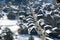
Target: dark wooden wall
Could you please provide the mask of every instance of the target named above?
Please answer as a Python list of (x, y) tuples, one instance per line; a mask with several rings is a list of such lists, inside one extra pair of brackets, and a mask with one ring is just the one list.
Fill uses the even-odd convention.
[(57, 0), (57, 3), (60, 3), (60, 0)]

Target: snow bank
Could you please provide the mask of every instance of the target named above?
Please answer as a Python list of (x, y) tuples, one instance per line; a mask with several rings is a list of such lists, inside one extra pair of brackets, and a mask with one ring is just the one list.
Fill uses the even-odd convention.
[(11, 31), (15, 33), (16, 32), (17, 32), (20, 27), (16, 25), (13, 26), (9, 27), (8, 27)]

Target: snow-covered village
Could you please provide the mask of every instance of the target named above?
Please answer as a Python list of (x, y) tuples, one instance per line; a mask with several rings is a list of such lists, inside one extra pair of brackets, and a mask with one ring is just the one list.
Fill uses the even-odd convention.
[(0, 0), (0, 40), (60, 40), (60, 0)]

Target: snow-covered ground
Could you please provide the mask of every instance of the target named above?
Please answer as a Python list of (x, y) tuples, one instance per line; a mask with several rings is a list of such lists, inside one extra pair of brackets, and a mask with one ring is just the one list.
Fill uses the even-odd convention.
[(2, 26), (2, 30), (7, 27), (13, 32), (17, 30), (18, 30), (19, 26), (15, 25), (17, 24), (17, 20), (11, 20), (7, 19), (7, 16), (5, 14), (2, 18), (1, 20), (0, 18), (0, 26)]
[[(14, 40), (28, 40), (31, 35), (26, 34), (28, 35), (19, 35), (17, 31), (20, 27), (17, 25), (17, 20), (9, 20), (6, 15), (5, 13), (4, 15), (0, 20), (0, 26), (2, 29), (2, 30), (0, 30), (0, 34), (2, 31), (3, 30), (6, 28), (6, 27), (10, 29), (15, 35), (13, 36), (14, 38)], [(40, 40), (38, 36), (33, 36), (34, 38), (34, 40)], [(26, 26), (27, 26), (27, 25), (26, 24)], [(2, 26), (3, 27), (1, 27), (1, 26)], [(18, 36), (15, 36), (16, 35)]]
[[(20, 35), (16, 37), (19, 37), (15, 40), (28, 40), (31, 35)], [(37, 36), (32, 35), (34, 38), (34, 40), (39, 40), (41, 39)]]
[(18, 20), (0, 20), (0, 25), (16, 25), (17, 21)]

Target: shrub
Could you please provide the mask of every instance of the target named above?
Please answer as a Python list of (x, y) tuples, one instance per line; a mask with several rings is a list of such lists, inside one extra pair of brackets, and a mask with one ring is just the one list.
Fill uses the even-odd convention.
[(12, 13), (10, 13), (7, 15), (8, 19), (15, 19), (16, 17), (17, 16)]

